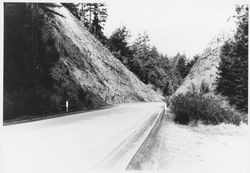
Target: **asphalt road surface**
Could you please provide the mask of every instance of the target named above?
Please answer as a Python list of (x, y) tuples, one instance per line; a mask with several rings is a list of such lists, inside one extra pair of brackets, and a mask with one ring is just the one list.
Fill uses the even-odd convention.
[(114, 169), (125, 170), (132, 158), (151, 131), (159, 122), (165, 109), (165, 104), (162, 102), (156, 102), (152, 103), (145, 103), (123, 104), (106, 109), (60, 117), (26, 123), (3, 126), (2, 150), (3, 154), (3, 169), (4, 173), (14, 173), (18, 172), (33, 173), (40, 173), (50, 172), (57, 173), (82, 172), (89, 169)]

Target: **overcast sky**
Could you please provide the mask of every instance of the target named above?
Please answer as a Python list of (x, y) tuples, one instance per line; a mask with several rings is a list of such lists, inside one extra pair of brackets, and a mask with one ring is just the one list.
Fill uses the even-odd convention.
[(226, 20), (234, 14), (235, 4), (238, 2), (246, 2), (248, 1), (222, 0), (107, 0), (102, 2), (106, 2), (108, 10), (108, 19), (105, 26), (104, 33), (109, 36), (117, 27), (125, 25), (129, 30), (135, 39), (138, 35), (138, 33), (147, 32), (151, 40), (151, 44), (155, 45), (161, 53), (171, 56), (175, 55), (177, 52), (184, 53), (190, 57), (201, 52), (215, 35), (229, 27), (233, 26)]

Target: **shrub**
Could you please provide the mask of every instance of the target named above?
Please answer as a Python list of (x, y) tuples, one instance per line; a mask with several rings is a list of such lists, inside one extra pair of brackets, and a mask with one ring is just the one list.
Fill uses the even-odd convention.
[(200, 88), (200, 93), (205, 94), (210, 92), (209, 86), (206, 82), (202, 81)]
[(203, 123), (204, 124), (211, 124), (215, 125), (223, 122), (226, 123), (232, 123), (238, 125), (239, 125), (244, 115), (240, 113), (230, 106), (227, 101), (223, 97), (209, 93), (207, 94), (203, 94), (198, 92), (192, 91), (194, 92), (188, 92), (185, 94), (180, 94), (176, 96), (171, 99), (171, 104), (170, 108), (175, 115), (174, 120), (176, 122), (182, 124), (188, 124), (191, 122), (196, 124), (199, 121)]

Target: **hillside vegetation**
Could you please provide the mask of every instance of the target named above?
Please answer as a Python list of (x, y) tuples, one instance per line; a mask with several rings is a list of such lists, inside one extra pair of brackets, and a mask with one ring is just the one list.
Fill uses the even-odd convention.
[(220, 61), (220, 57), (221, 49), (225, 42), (231, 39), (232, 39), (232, 37), (233, 33), (229, 32), (230, 33), (222, 33), (218, 35), (209, 43), (207, 47), (199, 57), (196, 62), (193, 66), (181, 85), (176, 91), (174, 94), (175, 95), (182, 93), (184, 94), (185, 93), (189, 91), (192, 91), (192, 85), (194, 85), (198, 90), (203, 82), (208, 84), (210, 89), (213, 90), (215, 89), (215, 85), (216, 79), (218, 76), (218, 69)]
[(5, 72), (4, 81), (4, 120), (6, 120), (23, 117), (25, 118), (43, 116), (53, 113), (65, 112), (65, 101), (69, 100), (69, 111), (76, 111), (85, 108), (94, 108), (109, 104), (113, 104), (129, 102), (154, 101), (160, 101), (161, 99), (159, 95), (143, 83), (118, 60), (85, 28), (81, 22), (77, 19), (64, 7), (59, 4), (38, 4), (13, 3), (9, 4), (5, 4), (5, 43), (4, 68)]
[(193, 66), (181, 85), (173, 95), (171, 99), (171, 109), (175, 115), (174, 121), (183, 124), (196, 123), (200, 121), (205, 124), (218, 124), (223, 122), (228, 123), (232, 123), (238, 125), (242, 122), (247, 122), (248, 100), (248, 5), (238, 5), (236, 8), (236, 15), (233, 17), (236, 18), (236, 32), (223, 33), (218, 36), (211, 42), (197, 61)]

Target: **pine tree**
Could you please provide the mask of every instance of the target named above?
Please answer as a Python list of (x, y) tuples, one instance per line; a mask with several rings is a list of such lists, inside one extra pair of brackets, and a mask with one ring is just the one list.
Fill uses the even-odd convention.
[(193, 66), (199, 58), (199, 55), (196, 55), (192, 58), (194, 59), (189, 60), (186, 65), (186, 73), (188, 74)]
[(151, 48), (149, 44), (149, 37), (147, 33), (143, 33), (145, 34), (139, 34), (137, 39), (136, 40), (133, 44), (131, 48), (133, 53), (133, 59), (132, 63), (135, 63), (137, 66), (132, 65), (132, 71), (136, 71), (136, 75), (145, 83), (147, 84), (148, 82), (147, 74), (148, 75), (147, 71), (145, 67), (146, 66), (146, 62), (149, 61), (150, 57), (150, 52)]
[(130, 36), (129, 32), (125, 26), (122, 27), (117, 29), (113, 32), (109, 38), (108, 45), (109, 49), (113, 52), (120, 52), (121, 56), (127, 56), (127, 55), (129, 51), (128, 40)]
[(131, 59), (132, 55), (132, 52), (129, 45), (128, 40), (130, 38), (130, 34), (126, 27), (124, 26), (115, 30), (111, 35), (108, 40), (108, 44), (107, 46), (111, 52), (112, 52), (114, 56), (120, 60), (125, 66), (129, 68), (128, 64)]
[(90, 32), (99, 39), (101, 38), (103, 34), (102, 32), (103, 26), (102, 28), (101, 23), (98, 15), (97, 12), (94, 12), (94, 18), (92, 22), (92, 24), (90, 28)]
[(83, 20), (84, 26), (88, 28), (91, 33), (95, 35), (101, 42), (105, 43), (106, 39), (106, 38), (103, 33), (103, 28), (108, 16), (107, 11), (106, 5), (103, 3), (81, 3), (80, 6), (79, 14), (82, 15), (79, 17)]
[(187, 70), (186, 63), (186, 56), (184, 55), (180, 55), (182, 54), (177, 53), (176, 58), (177, 60), (176, 69), (180, 74), (183, 79), (185, 78), (188, 72)]
[(237, 15), (233, 17), (237, 18), (237, 30), (233, 40), (226, 43), (222, 48), (220, 57), (222, 58), (220, 63), (217, 81), (217, 85), (216, 92), (220, 93), (228, 98), (231, 104), (235, 105), (239, 110), (246, 112), (248, 111), (248, 6), (246, 5), (236, 6), (236, 11)]

